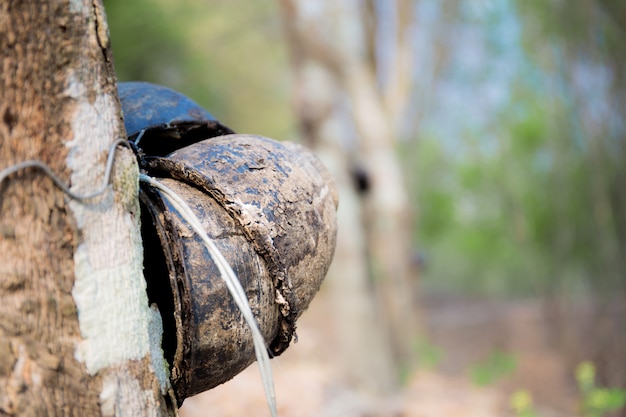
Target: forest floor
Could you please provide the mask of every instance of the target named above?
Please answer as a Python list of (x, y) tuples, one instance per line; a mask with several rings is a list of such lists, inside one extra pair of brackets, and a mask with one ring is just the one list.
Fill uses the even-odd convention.
[[(524, 388), (531, 393), (539, 417), (563, 417), (576, 415), (576, 388), (573, 382), (573, 370), (568, 368), (558, 350), (552, 346), (539, 301), (491, 301), (462, 298), (436, 297), (423, 300), (422, 305), (425, 325), (431, 346), (435, 346), (441, 356), (435, 365), (415, 371), (401, 390), (393, 395), (379, 396), (360, 390), (349, 383), (348, 372), (332, 346), (331, 324), (325, 294), (320, 294), (298, 323), (299, 342), (291, 346), (286, 353), (272, 361), (279, 415), (285, 417), (503, 417), (515, 416), (510, 407), (510, 399), (513, 392)], [(212, 390), (186, 400), (180, 411), (181, 417), (252, 417), (269, 415), (257, 366), (253, 365), (232, 380)], [(516, 359), (514, 368), (489, 385), (478, 385), (471, 380), (470, 368), (491, 356), (494, 352), (505, 352)]]

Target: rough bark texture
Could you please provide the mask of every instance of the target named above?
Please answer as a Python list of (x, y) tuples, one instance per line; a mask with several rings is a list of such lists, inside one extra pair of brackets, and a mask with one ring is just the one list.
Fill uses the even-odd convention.
[[(40, 171), (28, 170), (12, 176), (0, 186), (0, 415), (57, 415), (61, 416), (164, 415), (174, 408), (165, 401), (166, 382), (157, 372), (164, 372), (157, 340), (150, 345), (150, 326), (158, 339), (158, 317), (149, 311), (141, 269), (141, 249), (138, 224), (137, 171), (134, 157), (126, 151), (119, 151), (113, 183), (105, 195), (87, 204), (70, 201)], [(122, 133), (104, 11), (100, 2), (78, 1), (35, 2), (4, 1), (0, 5), (0, 117), (0, 169), (31, 158), (43, 161), (79, 194), (93, 192), (102, 182), (109, 145)]]

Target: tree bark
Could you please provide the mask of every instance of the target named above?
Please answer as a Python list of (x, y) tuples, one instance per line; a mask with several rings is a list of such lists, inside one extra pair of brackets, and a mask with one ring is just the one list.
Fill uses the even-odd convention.
[[(71, 200), (38, 170), (29, 169), (11, 176), (0, 187), (0, 415), (129, 416), (176, 414), (176, 406), (170, 399), (166, 367), (160, 347), (160, 316), (149, 308), (142, 271), (142, 249), (139, 229), (138, 172), (134, 156), (127, 149), (117, 149), (112, 184), (103, 195), (85, 203)], [(102, 184), (109, 147), (115, 139), (124, 136), (104, 10), (100, 1), (60, 1), (53, 2), (5, 1), (0, 4), (0, 98), (0, 169), (30, 159), (42, 160), (77, 194), (90, 194)]]

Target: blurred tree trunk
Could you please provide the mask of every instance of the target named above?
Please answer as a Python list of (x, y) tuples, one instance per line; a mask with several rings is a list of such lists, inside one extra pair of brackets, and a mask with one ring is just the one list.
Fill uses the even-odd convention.
[[(159, 341), (159, 315), (149, 309), (142, 272), (142, 255), (137, 194), (138, 172), (134, 156), (126, 149), (118, 149), (112, 184), (104, 195), (86, 203), (69, 200), (41, 171), (30, 169), (14, 174), (0, 185), (0, 415), (113, 416), (169, 415), (175, 413), (172, 402), (167, 400), (168, 382)], [(52, 2), (2, 2), (0, 9), (0, 97), (0, 169), (32, 158), (43, 161), (77, 194), (90, 194), (102, 184), (109, 147), (123, 132), (104, 11), (101, 2), (64, 0)]]
[[(296, 0), (281, 0), (281, 6), (293, 63), (295, 102), (305, 140), (323, 157), (337, 179), (340, 196), (338, 246), (329, 284), (336, 300), (335, 307), (347, 365), (355, 378), (376, 389), (385, 390), (396, 386), (400, 373), (412, 365), (412, 348), (418, 328), (418, 311), (416, 301), (416, 281), (411, 269), (411, 218), (399, 161), (394, 148), (399, 123), (408, 98), (410, 74), (408, 37), (407, 33), (411, 12), (407, 2), (398, 2), (391, 6), (384, 2), (307, 2)], [(393, 53), (380, 57), (377, 32), (383, 20), (381, 5), (387, 5), (395, 18), (395, 27), (390, 29)]]

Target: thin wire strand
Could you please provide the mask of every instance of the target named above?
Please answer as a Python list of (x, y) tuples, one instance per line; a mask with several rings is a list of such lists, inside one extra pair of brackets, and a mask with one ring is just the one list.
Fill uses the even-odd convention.
[(110, 146), (108, 154), (103, 183), (101, 187), (92, 193), (83, 195), (77, 194), (71, 191), (68, 187), (51, 169), (48, 165), (39, 160), (28, 160), (11, 166), (1, 171), (0, 172), (0, 184), (10, 176), (22, 170), (33, 168), (43, 171), (53, 182), (63, 192), (71, 198), (80, 202), (84, 202), (99, 196), (105, 192), (109, 184), (117, 146), (122, 145), (131, 149), (129, 143), (124, 139), (116, 139)]
[(146, 129), (142, 129), (137, 136), (133, 141), (134, 145), (137, 146), (139, 145), (139, 143), (143, 136), (146, 131)]
[(185, 201), (172, 190), (155, 179), (144, 174), (140, 174), (140, 181), (148, 184), (155, 188), (159, 189), (180, 215), (202, 239), (208, 251), (216, 265), (228, 289), (241, 312), (252, 333), (256, 356), (259, 367), (267, 401), (272, 417), (278, 417), (271, 365), (265, 341), (260, 331), (245, 293), (231, 266), (217, 247), (204, 230), (198, 218)]

